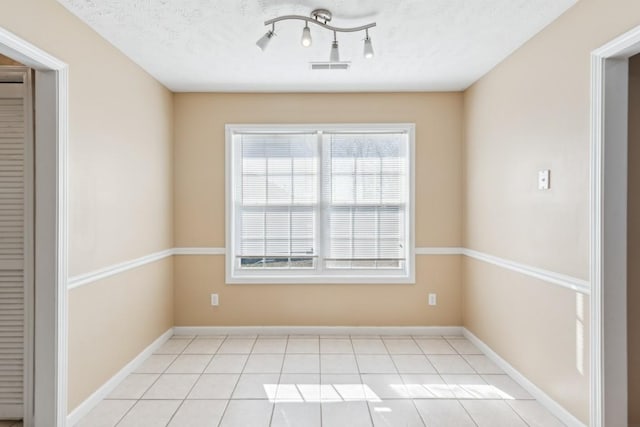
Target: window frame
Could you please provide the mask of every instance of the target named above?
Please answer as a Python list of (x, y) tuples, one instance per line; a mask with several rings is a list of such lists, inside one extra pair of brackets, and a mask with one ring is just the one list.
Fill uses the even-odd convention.
[[(225, 215), (226, 235), (225, 275), (227, 284), (415, 284), (415, 123), (351, 123), (347, 124), (225, 124)], [(297, 133), (338, 132), (407, 133), (407, 151), (408, 179), (409, 191), (406, 209), (408, 216), (405, 226), (408, 246), (407, 250), (406, 267), (396, 274), (388, 270), (380, 270), (374, 274), (373, 270), (341, 270), (327, 274), (329, 270), (321, 269), (322, 273), (304, 274), (303, 269), (292, 273), (282, 274), (284, 270), (273, 270), (245, 271), (239, 274), (235, 267), (236, 221), (235, 194), (236, 190), (235, 179), (239, 161), (234, 157), (235, 149), (233, 142), (234, 135), (245, 133), (263, 133)], [(319, 232), (318, 239), (323, 245), (324, 234)], [(323, 218), (317, 218), (320, 223)], [(318, 226), (325, 226), (321, 222)]]

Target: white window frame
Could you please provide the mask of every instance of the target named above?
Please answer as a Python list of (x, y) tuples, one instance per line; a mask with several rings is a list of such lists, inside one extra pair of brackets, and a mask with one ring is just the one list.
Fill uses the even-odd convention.
[[(400, 123), (376, 124), (366, 123), (364, 124), (226, 124), (225, 129), (226, 140), (225, 151), (226, 238), (226, 284), (415, 284), (415, 139), (415, 123)], [(236, 237), (234, 194), (236, 190), (234, 181), (237, 165), (234, 156), (233, 138), (235, 134), (268, 132), (319, 132), (388, 132), (407, 133), (408, 139), (409, 195), (406, 208), (409, 218), (405, 225), (408, 245), (406, 257), (406, 268), (396, 274), (387, 271), (383, 274), (372, 274), (370, 270), (340, 270), (335, 273), (318, 275), (317, 273), (311, 274), (284, 274), (280, 271), (258, 271), (238, 274), (235, 268), (235, 235)]]

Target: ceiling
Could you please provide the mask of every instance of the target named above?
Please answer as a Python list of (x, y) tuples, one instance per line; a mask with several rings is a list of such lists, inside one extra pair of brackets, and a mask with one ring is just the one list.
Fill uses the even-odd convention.
[[(190, 0), (57, 0), (171, 90), (178, 92), (193, 91), (239, 92), (424, 91), (453, 91), (464, 90), (575, 3), (576, 0), (345, 0)], [(264, 53), (254, 43), (267, 29), (263, 21), (282, 15), (296, 14), (307, 16), (319, 6), (333, 11), (332, 26), (358, 26), (375, 21), (378, 25), (370, 31), (376, 56), (368, 60), (362, 57), (363, 33), (338, 33), (341, 60), (352, 62), (349, 70), (310, 70), (309, 61), (328, 61), (332, 33), (317, 26), (311, 26), (313, 45), (305, 49), (299, 44), (303, 25), (300, 21), (287, 21), (276, 24), (276, 35)]]

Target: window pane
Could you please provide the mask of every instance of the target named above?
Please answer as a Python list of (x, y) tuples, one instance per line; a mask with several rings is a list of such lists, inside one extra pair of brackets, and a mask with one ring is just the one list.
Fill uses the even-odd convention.
[(381, 175), (358, 175), (356, 179), (356, 202), (363, 204), (379, 204), (381, 201)]
[(354, 192), (355, 184), (355, 177), (351, 175), (335, 175), (331, 177), (331, 202), (335, 204), (351, 204), (355, 203), (355, 196)]
[(353, 226), (354, 230), (352, 238), (375, 238), (377, 235), (378, 224), (377, 217), (377, 212), (378, 208), (374, 207), (369, 208), (356, 208), (354, 213), (353, 222)]
[(331, 160), (323, 170), (323, 187), (328, 205), (329, 246), (328, 251), (330, 260), (325, 264), (326, 268), (374, 269), (379, 268), (397, 268), (399, 260), (405, 256), (404, 239), (404, 208), (407, 191), (406, 165), (407, 137), (403, 134), (326, 134), (323, 153)]
[(294, 270), (309, 270), (309, 275), (318, 274), (324, 270), (352, 270), (343, 274), (354, 276), (371, 274), (370, 270), (406, 270), (407, 239), (406, 226), (409, 196), (408, 137), (406, 133), (345, 132), (299, 133), (294, 132), (233, 134), (234, 154), (242, 157), (234, 160), (235, 172), (231, 184), (235, 190), (232, 208), (235, 220), (234, 268), (249, 270), (245, 275), (259, 277), (263, 271), (265, 275), (298, 274)]
[(248, 134), (239, 136), (242, 157), (239, 174), (241, 192), (238, 207), (239, 222), (236, 224), (241, 241), (236, 246), (242, 268), (292, 268), (313, 266), (313, 258), (299, 258), (295, 262), (290, 259), (292, 255), (316, 255), (315, 213), (314, 206), (318, 201), (318, 142), (316, 134)]
[(268, 178), (268, 185), (266, 189), (268, 204), (273, 205), (280, 205), (291, 204), (292, 200), (292, 176), (278, 176), (270, 175)]
[(242, 203), (245, 205), (264, 205), (266, 202), (266, 191), (267, 185), (266, 176), (244, 176), (242, 182)]
[(317, 179), (315, 175), (301, 174), (293, 176), (293, 204), (302, 204), (309, 205), (317, 202)]

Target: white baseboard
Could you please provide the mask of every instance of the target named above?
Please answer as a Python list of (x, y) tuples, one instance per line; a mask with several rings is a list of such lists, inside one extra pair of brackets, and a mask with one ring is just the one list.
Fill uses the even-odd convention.
[(167, 341), (173, 334), (173, 329), (169, 329), (159, 337), (132, 360), (84, 401), (67, 416), (67, 426), (72, 427), (91, 411), (95, 406), (112, 392), (127, 376), (133, 372), (151, 355)]
[(583, 423), (533, 383), (529, 380), (495, 352), (486, 344), (466, 328), (463, 328), (463, 335), (514, 380), (518, 383), (535, 398), (538, 402), (569, 427), (587, 427)]
[(204, 327), (173, 327), (174, 335), (293, 335), (297, 334), (304, 335), (393, 335), (458, 336), (462, 335), (462, 327), (456, 326), (441, 327), (421, 326), (400, 326), (396, 327), (382, 326), (208, 326)]

